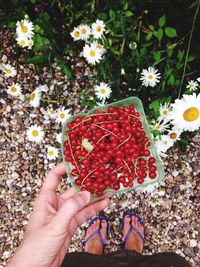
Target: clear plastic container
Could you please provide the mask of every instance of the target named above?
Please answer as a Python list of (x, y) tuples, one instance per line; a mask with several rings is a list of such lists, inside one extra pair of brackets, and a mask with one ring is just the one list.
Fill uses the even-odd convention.
[(164, 177), (164, 170), (161, 159), (158, 155), (157, 150), (152, 139), (152, 138), (146, 118), (143, 107), (143, 105), (140, 99), (136, 97), (131, 97), (119, 101), (108, 104), (109, 105), (99, 106), (94, 108), (87, 113), (81, 113), (74, 115), (70, 116), (70, 118), (68, 118), (64, 124), (62, 131), (62, 151), (63, 159), (67, 174), (69, 178), (70, 182), (77, 190), (78, 191), (80, 191), (79, 187), (75, 185), (75, 181), (76, 177), (72, 177), (70, 173), (73, 167), (72, 164), (65, 161), (64, 148), (64, 143), (66, 140), (66, 136), (65, 134), (67, 130), (68, 132), (67, 123), (73, 121), (74, 121), (76, 117), (83, 117), (90, 114), (94, 113), (95, 110), (102, 110), (106, 111), (109, 106), (119, 107), (117, 106), (124, 106), (128, 107), (131, 104), (133, 104), (136, 110), (140, 115), (140, 119), (143, 125), (143, 128), (146, 133), (147, 136), (151, 143), (151, 145), (147, 148), (151, 151), (151, 155), (156, 159), (156, 163), (155, 164), (157, 168), (157, 176), (155, 179), (151, 179), (147, 176), (142, 184), (138, 184), (136, 180), (134, 182), (133, 186), (128, 188), (123, 188), (116, 191), (110, 188), (105, 190), (105, 194), (100, 197), (99, 197), (92, 195), (93, 200), (94, 199), (98, 199), (104, 197), (109, 194), (118, 194), (125, 193), (136, 188), (141, 187), (145, 187), (152, 184), (160, 182)]

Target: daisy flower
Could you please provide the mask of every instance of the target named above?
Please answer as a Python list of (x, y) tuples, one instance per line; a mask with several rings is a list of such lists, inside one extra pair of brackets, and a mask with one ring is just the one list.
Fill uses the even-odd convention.
[(93, 45), (93, 46), (97, 48), (95, 49), (99, 49), (99, 50), (101, 54), (101, 55), (105, 54), (106, 50), (104, 47), (105, 46), (103, 46), (97, 42), (95, 41), (96, 42), (92, 42), (91, 45)]
[(181, 131), (194, 131), (199, 129), (200, 125), (200, 94), (198, 95), (197, 96), (194, 92), (193, 95), (183, 95), (182, 99), (176, 99), (174, 103), (175, 104), (170, 105), (172, 106), (172, 111), (171, 111), (169, 116), (172, 121), (171, 122), (175, 127)]
[(151, 87), (155, 87), (156, 84), (159, 83), (160, 77), (160, 73), (157, 73), (158, 69), (157, 71), (154, 67), (148, 67), (148, 70), (145, 69), (142, 71), (140, 80), (142, 81), (142, 85), (144, 85), (146, 87), (150, 86)]
[(37, 107), (39, 107), (41, 98), (41, 94), (40, 90), (37, 89), (33, 91), (30, 96), (30, 105), (36, 108)]
[(1, 64), (0, 69), (4, 72), (6, 77), (12, 77), (16, 76), (17, 73), (14, 67), (13, 67), (9, 64)]
[(42, 141), (44, 137), (44, 132), (41, 127), (36, 125), (33, 125), (29, 127), (27, 131), (27, 139), (30, 141), (38, 143)]
[(86, 40), (90, 37), (91, 31), (90, 27), (87, 25), (81, 25), (78, 27), (80, 34), (80, 39), (82, 40)]
[(49, 148), (48, 146), (47, 152), (47, 156), (49, 160), (53, 160), (57, 158), (58, 156), (58, 149), (54, 147), (50, 146)]
[(32, 22), (26, 19), (23, 19), (25, 20), (18, 21), (16, 25), (17, 25), (16, 32), (18, 36), (22, 36), (20, 35), (27, 37), (27, 38), (31, 38), (34, 34), (33, 29), (34, 31), (34, 27)]
[(56, 141), (61, 144), (62, 142), (61, 143), (62, 139), (61, 141), (62, 137), (62, 133), (60, 133), (56, 135)]
[(171, 110), (170, 103), (165, 103), (164, 105), (160, 104), (160, 108), (159, 109), (160, 115), (158, 119), (164, 120), (168, 119), (169, 114)]
[(168, 133), (168, 135), (173, 141), (174, 142), (178, 140), (180, 140), (180, 136), (182, 132), (182, 131), (179, 130), (175, 127), (173, 127)]
[(49, 89), (47, 85), (45, 84), (46, 85), (42, 85), (36, 88), (37, 89), (42, 92), (48, 92)]
[(151, 130), (152, 129), (153, 130), (157, 130), (161, 132), (161, 133), (169, 129), (170, 125), (169, 124), (169, 120), (166, 120), (158, 119), (158, 121), (153, 120), (152, 123), (154, 124), (150, 125)]
[(85, 44), (84, 48), (83, 49), (83, 56), (88, 62), (89, 63), (93, 65), (94, 65), (100, 61), (102, 59), (102, 55), (101, 50), (96, 47), (96, 45), (92, 44), (91, 45)]
[(18, 83), (14, 83), (8, 88), (7, 93), (13, 96), (17, 96), (16, 97), (21, 95), (21, 87)]
[(48, 109), (47, 112), (48, 117), (52, 119), (56, 119), (57, 117), (57, 111), (56, 111), (52, 109)]
[(185, 87), (187, 88), (191, 91), (190, 92), (196, 91), (197, 90), (199, 86), (197, 81), (191, 80), (187, 83), (189, 84)]
[(95, 93), (98, 99), (102, 100), (106, 98), (109, 98), (111, 94), (112, 91), (109, 85), (103, 82), (101, 82), (100, 85), (96, 85), (94, 89), (95, 89)]
[(63, 123), (68, 119), (70, 115), (69, 112), (71, 110), (67, 109), (65, 111), (65, 109), (63, 106), (62, 108), (58, 110), (57, 115), (56, 121), (59, 123), (65, 124)]
[(155, 143), (155, 144), (157, 148), (158, 154), (161, 156), (163, 156), (163, 152), (164, 154), (169, 148), (173, 146), (174, 142), (168, 135), (163, 135), (162, 134), (161, 139), (157, 140)]
[(200, 77), (199, 78), (198, 76), (197, 81), (200, 82)]
[(33, 45), (34, 45), (34, 41), (31, 39), (28, 40), (28, 46), (27, 44), (28, 48), (28, 49), (32, 49)]
[(77, 27), (73, 28), (75, 29), (70, 33), (71, 37), (75, 40), (73, 41), (76, 41), (81, 39), (81, 33), (79, 28)]
[(92, 35), (97, 39), (101, 38), (103, 34), (103, 33), (105, 30), (105, 25), (103, 21), (102, 20), (98, 20), (98, 18), (95, 23), (92, 24)]
[(26, 36), (21, 35), (16, 38), (17, 42), (18, 45), (24, 48), (25, 47), (27, 47), (29, 43), (29, 41)]

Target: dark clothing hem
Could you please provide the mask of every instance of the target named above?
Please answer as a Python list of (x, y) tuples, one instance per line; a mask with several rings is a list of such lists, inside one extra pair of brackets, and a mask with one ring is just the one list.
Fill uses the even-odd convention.
[(144, 255), (140, 254), (135, 251), (123, 250), (118, 251), (103, 255), (98, 255), (92, 254), (85, 252), (81, 252), (67, 253), (65, 258), (61, 266), (62, 267), (191, 267), (191, 265), (182, 257), (175, 253), (168, 252), (155, 254), (156, 255)]

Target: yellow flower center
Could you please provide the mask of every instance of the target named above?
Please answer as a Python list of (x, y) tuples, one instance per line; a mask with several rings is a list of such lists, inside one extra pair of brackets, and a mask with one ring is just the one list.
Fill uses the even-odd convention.
[(23, 45), (21, 46), (25, 45), (25, 40), (20, 40), (20, 45)]
[(64, 119), (65, 118), (65, 114), (63, 113), (61, 113), (60, 116), (61, 119)]
[(183, 118), (187, 121), (192, 122), (190, 121), (195, 121), (197, 118), (198, 120), (198, 118), (200, 114), (199, 110), (195, 107), (192, 107), (186, 110), (185, 111), (183, 114)]
[(37, 137), (39, 133), (38, 132), (37, 130), (33, 130), (32, 132), (32, 136), (35, 137)]
[(168, 114), (168, 110), (163, 110), (163, 115), (167, 115)]
[(75, 31), (74, 34), (75, 37), (79, 37), (80, 35), (79, 31)]
[(156, 124), (155, 127), (156, 130), (158, 130), (162, 127), (158, 124)]
[(99, 32), (101, 31), (101, 26), (97, 26), (96, 31)]
[(105, 94), (106, 92), (107, 91), (103, 88), (100, 90), (102, 94)]
[(162, 142), (166, 145), (168, 144), (168, 141), (166, 141)]
[(30, 41), (28, 45), (31, 47), (33, 46), (33, 41)]
[(35, 98), (36, 94), (33, 92), (30, 97), (30, 101), (33, 101)]
[(11, 74), (12, 72), (12, 70), (11, 69), (7, 69), (6, 67), (5, 71), (7, 74)]
[(81, 32), (84, 34), (88, 33), (86, 32), (88, 31), (84, 28), (82, 28)]
[(177, 138), (177, 134), (174, 132), (170, 134), (170, 138), (172, 139), (176, 139)]
[(15, 93), (16, 91), (17, 93), (17, 88), (16, 87), (12, 87), (11, 90), (11, 91)]
[(93, 50), (90, 51), (90, 56), (93, 57), (95, 57), (95, 51)]
[(52, 150), (48, 152), (49, 156), (54, 156), (54, 150), (53, 152)]
[(53, 115), (57, 112), (55, 111), (50, 111), (50, 114)]
[(152, 80), (153, 79), (153, 75), (151, 74), (149, 74), (148, 77), (149, 80)]
[(21, 24), (21, 29), (23, 33), (27, 33), (28, 29), (24, 24)]

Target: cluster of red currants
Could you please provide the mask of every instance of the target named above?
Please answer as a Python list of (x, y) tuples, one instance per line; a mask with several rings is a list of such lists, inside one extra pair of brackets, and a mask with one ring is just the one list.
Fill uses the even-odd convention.
[[(106, 110), (96, 111), (92, 114), (82, 117), (78, 117), (67, 124), (68, 129), (66, 133), (66, 140), (64, 143), (64, 152), (66, 161), (74, 166), (71, 173), (75, 180), (75, 184), (83, 190), (87, 190), (97, 196), (102, 196), (107, 188), (117, 190), (124, 188), (132, 187), (135, 181), (139, 184), (143, 183), (146, 177), (155, 179), (157, 175), (157, 169), (155, 165), (156, 160), (151, 154), (148, 148), (151, 144), (143, 128), (142, 122), (140, 121), (139, 114), (131, 103), (128, 107), (123, 106), (115, 107), (111, 106)], [(85, 140), (87, 145), (83, 145)]]

